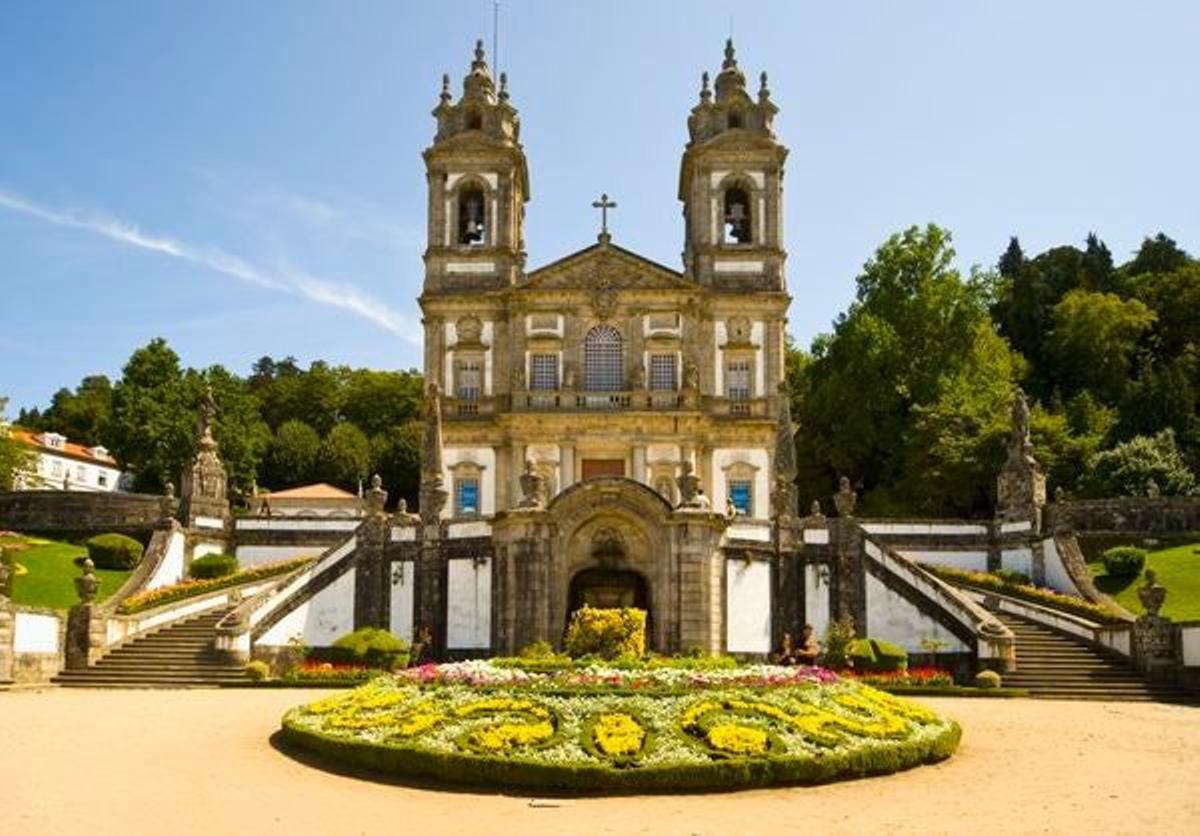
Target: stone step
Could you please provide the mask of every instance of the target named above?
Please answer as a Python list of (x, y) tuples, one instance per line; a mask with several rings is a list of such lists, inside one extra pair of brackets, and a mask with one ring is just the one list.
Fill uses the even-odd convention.
[(94, 668), (81, 671), (64, 671), (55, 677), (55, 681), (78, 681), (101, 680), (126, 681), (159, 680), (166, 681), (200, 679), (206, 679), (214, 681), (242, 681), (246, 679), (245, 671), (238, 669), (157, 670), (149, 671), (102, 670)]

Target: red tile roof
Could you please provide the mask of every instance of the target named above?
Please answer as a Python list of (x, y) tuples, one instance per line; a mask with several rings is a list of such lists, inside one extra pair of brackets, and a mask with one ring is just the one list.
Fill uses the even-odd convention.
[(48, 446), (41, 441), (41, 433), (14, 426), (10, 431), (11, 437), (18, 442), (39, 451), (117, 468), (119, 463), (110, 455), (97, 456), (93, 453), (91, 448), (66, 440), (61, 448)]

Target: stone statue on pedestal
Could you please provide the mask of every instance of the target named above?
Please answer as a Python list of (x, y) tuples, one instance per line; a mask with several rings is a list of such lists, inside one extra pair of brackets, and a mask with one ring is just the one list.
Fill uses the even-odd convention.
[(834, 504), (839, 516), (844, 517), (852, 517), (855, 509), (857, 501), (857, 492), (853, 489), (849, 478), (843, 475), (839, 480), (839, 488), (837, 493), (833, 497)]
[(1040, 530), (1042, 511), (1046, 503), (1046, 478), (1034, 456), (1030, 430), (1030, 410), (1025, 395), (1018, 387), (1014, 394), (1011, 423), (1012, 427), (1007, 446), (1007, 460), (997, 479), (997, 517), (1001, 522), (1029, 521), (1036, 530)]
[(524, 470), (519, 480), (523, 496), (519, 504), (520, 508), (538, 508), (542, 507), (545, 491), (545, 479), (536, 469), (532, 460), (526, 460)]
[(199, 516), (223, 521), (228, 520), (230, 514), (227, 490), (227, 473), (219, 454), (219, 446), (213, 434), (217, 410), (211, 386), (207, 386), (199, 406), (199, 418), (197, 424), (197, 452), (190, 468), (184, 472), (181, 481), (181, 508), (183, 521), (188, 525), (193, 525)]

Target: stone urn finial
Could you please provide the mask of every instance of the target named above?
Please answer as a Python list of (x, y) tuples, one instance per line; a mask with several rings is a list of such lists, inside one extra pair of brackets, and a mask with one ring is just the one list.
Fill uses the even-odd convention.
[(1157, 582), (1156, 572), (1152, 569), (1146, 569), (1144, 575), (1144, 583), (1138, 590), (1138, 597), (1147, 614), (1152, 618), (1157, 618), (1166, 598), (1167, 592), (1166, 588)]
[(81, 566), (83, 574), (74, 581), (79, 599), (81, 604), (89, 604), (94, 601), (101, 583), (95, 574), (93, 561), (89, 558), (85, 558)]
[(375, 474), (371, 480), (371, 488), (366, 492), (365, 499), (366, 510), (369, 515), (376, 516), (384, 514), (384, 508), (386, 504), (388, 493), (382, 487), (382, 479), (379, 474)]
[(810, 509), (810, 517), (815, 518), (823, 518), (824, 516), (820, 502), (818, 499), (814, 499), (811, 504)]

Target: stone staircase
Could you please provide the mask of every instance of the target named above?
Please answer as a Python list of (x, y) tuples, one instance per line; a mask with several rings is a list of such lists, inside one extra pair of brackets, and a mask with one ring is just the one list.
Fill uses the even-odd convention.
[(1193, 701), (1185, 692), (1170, 686), (1148, 683), (1129, 662), (1097, 651), (1082, 640), (1027, 619), (1004, 612), (993, 612), (997, 619), (1013, 632), (1016, 642), (1017, 670), (1003, 676), (1003, 686), (1026, 689), (1035, 698), (1089, 700), (1187, 702)]
[(215, 687), (246, 682), (244, 668), (228, 665), (219, 660), (212, 649), (217, 622), (233, 608), (227, 607), (175, 623), (136, 639), (108, 653), (94, 665), (84, 670), (64, 670), (51, 681), (65, 687), (133, 688)]

